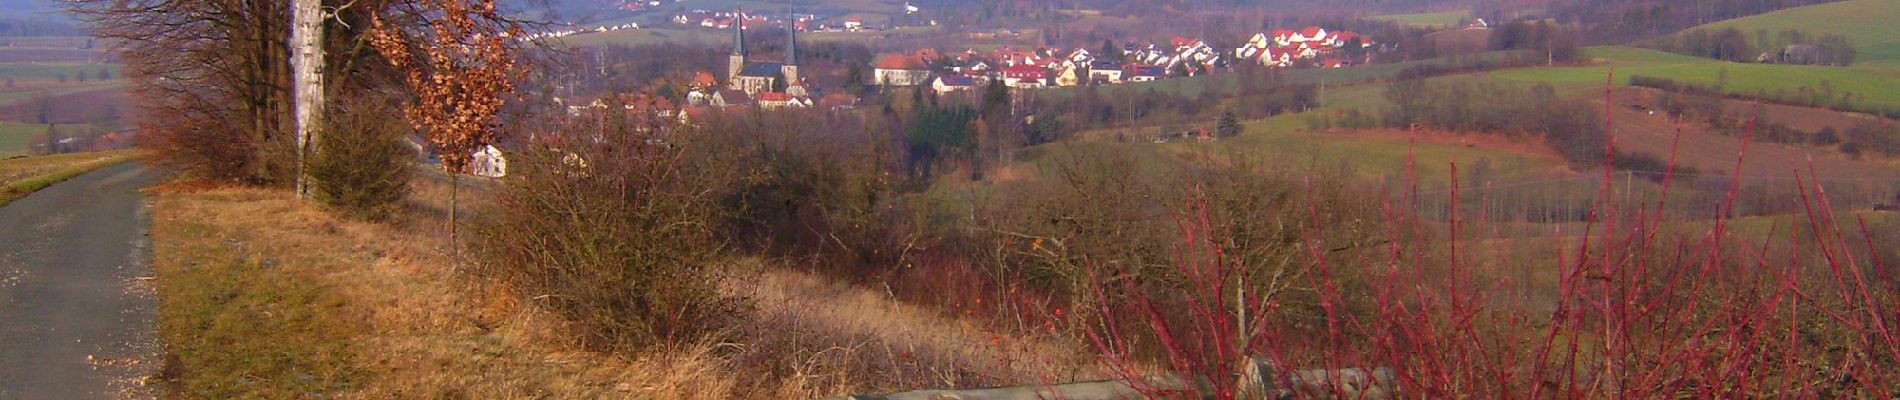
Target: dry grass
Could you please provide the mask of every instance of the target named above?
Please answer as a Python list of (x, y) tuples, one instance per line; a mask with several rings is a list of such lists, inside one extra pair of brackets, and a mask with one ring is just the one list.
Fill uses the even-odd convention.
[[(162, 334), (168, 344), (171, 393), (187, 398), (270, 397), (409, 398), (803, 398), (913, 388), (899, 385), (954, 386), (1060, 379), (1053, 366), (1080, 364), (1050, 355), (1080, 353), (991, 333), (972, 323), (892, 301), (885, 295), (748, 260), (732, 270), (751, 276), (732, 291), (758, 299), (758, 322), (728, 340), (655, 350), (637, 356), (583, 352), (559, 319), (526, 303), (531, 297), (454, 273), (445, 249), (445, 187), (434, 180), (419, 179), (408, 210), (390, 224), (373, 224), (338, 218), (281, 190), (173, 184), (158, 188), (154, 233), (160, 285)], [(483, 182), (464, 186), (463, 199), (480, 198)], [(900, 370), (923, 374), (883, 375), (901, 362)]]
[(50, 185), (96, 169), (130, 160), (136, 156), (135, 151), (109, 151), (0, 159), (0, 207)]
[(748, 388), (750, 398), (809, 398), (856, 393), (875, 393), (927, 388), (960, 388), (1059, 383), (1103, 378), (1108, 372), (1096, 368), (1088, 350), (1050, 334), (1025, 335), (1026, 328), (1004, 332), (963, 317), (948, 316), (938, 311), (892, 300), (891, 295), (831, 281), (815, 275), (757, 265), (738, 268), (742, 285), (732, 285), (730, 293), (752, 299), (759, 305), (758, 333), (777, 333), (740, 338), (741, 346), (757, 347), (740, 352), (742, 360), (767, 360), (758, 371), (778, 374), (776, 381)]

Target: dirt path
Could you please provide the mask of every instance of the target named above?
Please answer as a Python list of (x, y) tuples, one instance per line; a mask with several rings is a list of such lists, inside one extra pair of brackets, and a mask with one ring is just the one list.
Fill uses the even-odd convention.
[(151, 281), (148, 202), (138, 190), (155, 182), (156, 175), (133, 162), (106, 167), (48, 188), (0, 208), (0, 399), (155, 398), (154, 387), (140, 385), (141, 378), (157, 372), (160, 348), (155, 341), (157, 305)]

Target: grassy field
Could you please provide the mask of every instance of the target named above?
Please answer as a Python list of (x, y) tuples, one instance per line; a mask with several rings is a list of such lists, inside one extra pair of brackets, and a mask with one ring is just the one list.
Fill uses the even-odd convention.
[(1383, 15), (1370, 17), (1369, 19), (1390, 21), (1417, 27), (1455, 27), (1471, 16), (1470, 11), (1451, 11), (1449, 12)]
[(46, 187), (92, 170), (130, 160), (136, 156), (133, 151), (114, 151), (112, 152), (76, 153), (46, 156), (8, 158), (0, 160), (0, 207)]
[(0, 121), (0, 157), (6, 157), (28, 153), (31, 149), (31, 141), (38, 136), (44, 134), (48, 127), (44, 125), (19, 123)]
[(693, 27), (682, 27), (668, 26), (661, 27), (578, 34), (557, 39), (556, 41), (567, 45), (579, 47), (617, 45), (634, 46), (667, 43), (675, 43), (688, 45), (721, 43), (720, 40), (731, 41), (730, 31), (722, 35), (718, 31)]
[(31, 82), (56, 82), (59, 75), (63, 74), (67, 76), (69, 81), (76, 83), (80, 74), (85, 74), (88, 82), (95, 81), (100, 70), (107, 70), (110, 78), (115, 79), (119, 78), (121, 72), (117, 64), (71, 62), (10, 62), (0, 64), (0, 79), (9, 78), (15, 79), (16, 85)]
[(1528, 68), (1494, 72), (1490, 76), (1503, 79), (1530, 82), (1544, 82), (1559, 86), (1578, 87), (1601, 86), (1613, 67), (1618, 85), (1628, 85), (1630, 75), (1662, 77), (1700, 85), (1715, 85), (1721, 81), (1723, 91), (1737, 94), (1778, 93), (1788, 94), (1833, 92), (1833, 99), (1851, 95), (1850, 102), (1857, 106), (1888, 108), (1900, 107), (1900, 76), (1867, 72), (1852, 68), (1786, 65), (1733, 63), (1644, 49), (1611, 46), (1586, 49), (1588, 56), (1597, 60), (1592, 65), (1550, 68)]
[(1751, 34), (1758, 30), (1766, 30), (1771, 33), (1786, 30), (1797, 30), (1816, 34), (1823, 33), (1844, 35), (1850, 38), (1858, 51), (1858, 60), (1900, 66), (1900, 21), (1900, 0), (1853, 0), (1788, 9), (1770, 13), (1707, 24), (1693, 29), (1718, 29), (1735, 28)]

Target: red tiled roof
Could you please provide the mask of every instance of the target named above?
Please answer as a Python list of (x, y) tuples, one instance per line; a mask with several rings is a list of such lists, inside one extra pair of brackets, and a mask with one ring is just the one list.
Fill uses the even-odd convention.
[(899, 70), (926, 70), (930, 68), (920, 59), (914, 56), (899, 54), (887, 54), (878, 57), (874, 65), (876, 69)]

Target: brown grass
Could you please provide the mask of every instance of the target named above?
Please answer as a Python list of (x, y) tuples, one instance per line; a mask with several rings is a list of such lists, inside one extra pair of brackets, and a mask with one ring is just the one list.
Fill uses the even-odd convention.
[[(323, 396), (345, 398), (803, 398), (926, 387), (1026, 383), (1065, 378), (1053, 366), (1081, 364), (1055, 355), (1081, 353), (988, 331), (971, 322), (896, 302), (879, 293), (780, 268), (759, 260), (741, 260), (732, 272), (750, 276), (730, 291), (758, 299), (760, 319), (730, 340), (671, 347), (631, 356), (582, 351), (559, 319), (530, 305), (534, 298), (455, 273), (445, 249), (445, 187), (437, 180), (419, 179), (408, 210), (390, 224), (372, 224), (335, 217), (280, 190), (176, 184), (159, 187), (154, 217), (164, 336), (171, 354), (172, 392), (181, 397)], [(464, 188), (464, 199), (481, 197), (482, 182)], [(265, 290), (296, 292), (295, 297), (248, 292)], [(220, 330), (242, 329), (243, 336)], [(298, 379), (321, 381), (300, 385)]]
[(0, 207), (51, 185), (102, 167), (113, 165), (130, 160), (137, 155), (132, 151), (112, 151), (108, 152), (81, 153), (15, 158), (0, 160)]

